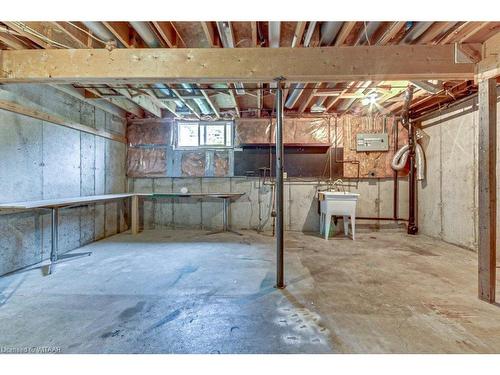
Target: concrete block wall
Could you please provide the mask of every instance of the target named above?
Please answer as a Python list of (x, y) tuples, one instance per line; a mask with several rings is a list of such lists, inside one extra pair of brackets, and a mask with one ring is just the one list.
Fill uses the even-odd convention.
[[(478, 111), (473, 109), (474, 101), (469, 105), (453, 112), (442, 114), (422, 123), (426, 137), (424, 144), (424, 149), (426, 160), (426, 181), (418, 186), (418, 213), (419, 231), (430, 236), (473, 250), (477, 251), (478, 237), (478, 177), (477, 173), (478, 153), (478, 124), (479, 118)], [(500, 103), (497, 107), (500, 122)], [(497, 166), (497, 176), (500, 170), (500, 162)], [(500, 234), (497, 230), (497, 241), (500, 241)], [(498, 142), (500, 146), (500, 131)]]
[[(126, 191), (125, 161), (127, 145), (0, 109), (0, 203), (122, 192)], [(51, 244), (50, 235), (50, 215), (44, 212), (30, 211), (31, 212), (0, 214), (0, 275), (41, 261), (49, 256)], [(123, 120), (111, 114), (66, 94), (50, 86), (28, 85), (1, 85), (0, 98), (11, 101), (98, 129), (102, 129), (121, 134), (125, 133), (125, 124)], [(65, 209), (60, 212), (59, 246), (62, 253), (126, 229), (126, 208), (121, 201), (79, 208)]]
[[(144, 193), (179, 192), (182, 187), (187, 187), (190, 192), (240, 192), (246, 194), (231, 204), (229, 219), (233, 228), (237, 229), (272, 230), (272, 221), (270, 217), (272, 202), (272, 190), (270, 186), (261, 184), (258, 178), (233, 177), (229, 178), (129, 178), (129, 191)], [(184, 198), (166, 199), (145, 199), (143, 205), (143, 220), (146, 230), (160, 227), (175, 228), (191, 228), (213, 230), (222, 228), (222, 204), (220, 200), (207, 201), (207, 200)], [(311, 232), (319, 231), (319, 218), (316, 194), (318, 187), (324, 187), (324, 183), (290, 180), (285, 182), (285, 230)], [(360, 193), (357, 215), (361, 217), (393, 217), (393, 181), (389, 179), (375, 179), (373, 180), (363, 180), (358, 183), (350, 182), (349, 191)], [(408, 214), (408, 185), (405, 177), (400, 182), (400, 217), (406, 218)]]

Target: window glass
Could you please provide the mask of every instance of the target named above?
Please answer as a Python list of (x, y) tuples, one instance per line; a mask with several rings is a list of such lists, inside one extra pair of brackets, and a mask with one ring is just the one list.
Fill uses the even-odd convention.
[(205, 126), (206, 130), (206, 145), (212, 145), (223, 146), (226, 144), (225, 141), (225, 126), (223, 125), (207, 125)]
[(233, 147), (233, 122), (178, 122), (177, 141), (176, 143), (177, 147)]
[(178, 146), (182, 147), (191, 146), (199, 146), (198, 129), (198, 124), (192, 124), (180, 123), (178, 129)]

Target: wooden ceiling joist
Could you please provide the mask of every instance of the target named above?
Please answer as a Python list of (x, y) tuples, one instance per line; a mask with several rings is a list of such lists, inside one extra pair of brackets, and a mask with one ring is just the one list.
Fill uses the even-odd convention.
[(65, 83), (123, 84), (163, 82), (167, 83), (186, 82), (196, 83), (235, 82), (271, 82), (280, 76), (292, 82), (322, 82), (376, 80), (391, 80), (472, 79), (474, 74), (474, 63), (455, 63), (455, 45), (426, 46), (412, 45), (393, 46), (373, 46), (310, 48), (294, 48), (176, 49), (116, 49), (109, 51), (105, 49), (47, 50), (0, 51), (0, 82)]
[(130, 27), (128, 22), (115, 21), (104, 21), (103, 23), (106, 27), (125, 47), (130, 48), (134, 46), (130, 39)]

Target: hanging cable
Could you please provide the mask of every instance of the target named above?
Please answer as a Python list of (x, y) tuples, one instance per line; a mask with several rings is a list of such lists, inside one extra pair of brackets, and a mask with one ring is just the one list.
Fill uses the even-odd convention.
[(66, 23), (67, 23), (80, 31), (84, 33), (95, 40), (105, 45), (109, 42), (107, 42), (102, 40), (83, 28), (82, 28), (75, 24), (69, 21), (66, 21)]

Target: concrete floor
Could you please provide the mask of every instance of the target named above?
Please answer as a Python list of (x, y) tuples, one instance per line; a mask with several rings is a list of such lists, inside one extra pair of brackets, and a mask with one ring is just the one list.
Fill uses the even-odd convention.
[(92, 255), (58, 264), (55, 274), (44, 277), (39, 267), (0, 278), (0, 348), (19, 348), (41, 346), (60, 347), (62, 353), (399, 353), (500, 353), (500, 306), (480, 302), (476, 296), (476, 254), (424, 236), (410, 237), (398, 230), (360, 231), (355, 242), (338, 236), (326, 242), (315, 234), (286, 233), (286, 264), (287, 286), (285, 290), (274, 290), (274, 238), (246, 230), (241, 237), (230, 234), (205, 235), (202, 231), (181, 231), (153, 230), (135, 236), (125, 233), (88, 245), (73, 252), (92, 251)]

